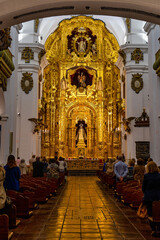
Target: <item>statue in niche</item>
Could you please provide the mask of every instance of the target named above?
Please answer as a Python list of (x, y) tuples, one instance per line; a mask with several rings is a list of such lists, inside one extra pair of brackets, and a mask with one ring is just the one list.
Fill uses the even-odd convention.
[(99, 77), (97, 84), (97, 90), (102, 91), (103, 89), (102, 81), (102, 77)]
[(84, 143), (85, 133), (83, 128), (83, 124), (80, 124), (80, 126), (77, 136), (78, 143), (80, 141), (83, 141)]
[(92, 45), (92, 51), (93, 55), (96, 55), (97, 51), (96, 53), (96, 44), (94, 42)]
[(78, 47), (78, 52), (80, 52), (84, 53), (86, 50), (86, 40), (82, 37), (81, 36), (80, 41), (77, 41)]
[(77, 129), (76, 130), (76, 147), (79, 141), (80, 142), (84, 142), (87, 146), (87, 133), (86, 129), (87, 123), (86, 125), (84, 120), (79, 120), (77, 124), (76, 125)]
[(81, 87), (86, 88), (86, 77), (84, 73), (82, 72), (80, 73), (79, 71), (78, 78), (78, 86)]

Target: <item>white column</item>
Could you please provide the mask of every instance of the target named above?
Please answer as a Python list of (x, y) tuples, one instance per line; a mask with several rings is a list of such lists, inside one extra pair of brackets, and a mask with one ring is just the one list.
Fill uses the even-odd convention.
[(158, 40), (160, 36), (160, 26), (158, 25), (153, 24), (149, 23), (146, 23), (145, 28), (148, 34), (148, 41), (149, 47), (148, 51), (149, 61), (148, 60), (149, 66), (149, 93), (150, 105), (149, 103), (150, 112), (149, 117), (150, 115), (150, 152), (151, 156), (155, 162), (159, 165), (160, 165), (160, 145), (159, 147), (160, 139), (160, 77), (157, 76), (156, 72), (153, 68), (153, 65), (155, 61), (155, 53), (160, 49), (160, 45)]
[(13, 133), (12, 146), (12, 150), (11, 154), (15, 155), (15, 157), (17, 157), (16, 152), (17, 147), (16, 134), (16, 129), (17, 109), (17, 81), (18, 75), (17, 71), (18, 61), (18, 34), (21, 27), (21, 25), (17, 25), (12, 27), (11, 28), (11, 35), (12, 41), (10, 50), (13, 56), (13, 61), (15, 68), (11, 76), (7, 81), (7, 90), (4, 94), (5, 98), (5, 111), (4, 115), (8, 117), (8, 120), (5, 122), (3, 122), (3, 131), (2, 129), (3, 141), (4, 147), (2, 160), (5, 164), (6, 163), (9, 153), (10, 139), (11, 133)]
[[(126, 66), (125, 64), (126, 81), (125, 88), (126, 86), (125, 118), (134, 117), (140, 117), (143, 111), (144, 107), (148, 115), (150, 115), (149, 110), (149, 89), (148, 66), (148, 49), (147, 38), (146, 34), (143, 29), (144, 22), (136, 20), (131, 20), (131, 32), (127, 34), (127, 41), (125, 45), (121, 46), (121, 49), (125, 52), (126, 56)], [(132, 120), (130, 126), (131, 130), (130, 134), (126, 132), (127, 138), (123, 143), (123, 145), (126, 141), (125, 152), (126, 159), (132, 158), (136, 158), (136, 141), (150, 141), (149, 132), (149, 127), (135, 127), (135, 120)], [(133, 74), (138, 74), (136, 73), (142, 74), (143, 82), (143, 88), (138, 94), (132, 89), (131, 85)], [(140, 60), (139, 63), (136, 63), (135, 60), (131, 60), (131, 54), (136, 48), (140, 48), (143, 53), (143, 60)]]

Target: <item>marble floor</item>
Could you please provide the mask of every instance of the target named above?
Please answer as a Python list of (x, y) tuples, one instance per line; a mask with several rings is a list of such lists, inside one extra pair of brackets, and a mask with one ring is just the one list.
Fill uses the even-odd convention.
[(41, 204), (39, 210), (34, 210), (34, 214), (31, 218), (22, 220), (21, 224), (17, 228), (13, 230), (14, 234), (13, 240), (17, 239), (20, 240), (43, 240), (50, 240), (54, 239), (65, 240), (73, 239), (77, 240), (84, 239), (103, 240), (101, 239), (114, 240), (141, 240), (148, 239), (146, 240), (155, 239), (150, 236), (151, 232), (149, 226), (144, 222), (137, 218), (136, 212), (120, 203), (116, 201), (113, 196), (113, 190), (104, 188), (99, 179), (95, 176), (69, 176), (66, 185), (61, 187), (56, 197), (52, 197), (46, 204)]

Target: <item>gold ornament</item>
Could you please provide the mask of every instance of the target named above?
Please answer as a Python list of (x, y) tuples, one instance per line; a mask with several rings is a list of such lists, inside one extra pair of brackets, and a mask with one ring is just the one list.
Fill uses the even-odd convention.
[(12, 55), (8, 48), (7, 50), (0, 51), (0, 88), (1, 86), (4, 91), (7, 89), (7, 78), (9, 78), (11, 76), (12, 72), (14, 69), (14, 65), (12, 59)]
[(7, 48), (10, 47), (12, 39), (10, 36), (10, 28), (6, 28), (2, 30), (0, 30), (0, 51), (5, 50), (9, 49)]
[(25, 63), (30, 63), (30, 60), (33, 59), (34, 59), (34, 54), (33, 50), (28, 47), (25, 47), (22, 52), (22, 54), (21, 58), (25, 60)]
[(32, 90), (33, 86), (33, 82), (32, 73), (31, 73), (25, 72), (27, 73), (22, 73), (23, 76), (21, 82), (21, 87), (23, 91), (27, 94)]
[(156, 72), (156, 73), (160, 78), (160, 48), (155, 55), (156, 60), (154, 64), (153, 63), (153, 68)]
[(131, 30), (131, 19), (130, 18), (126, 18), (126, 23), (128, 31), (129, 34)]
[(35, 19), (34, 22), (34, 29), (35, 33), (37, 33), (39, 24), (39, 21), (40, 23), (39, 19)]
[(39, 131), (43, 128), (47, 129), (48, 127), (48, 126), (42, 123), (42, 119), (32, 118), (29, 119), (27, 119), (35, 124), (33, 134), (38, 133), (39, 133)]
[(138, 74), (132, 74), (131, 88), (138, 94), (143, 88), (143, 81), (142, 74), (136, 73)]
[(143, 61), (143, 53), (140, 48), (136, 48), (131, 54), (131, 60), (135, 60), (135, 63), (139, 63), (140, 60)]

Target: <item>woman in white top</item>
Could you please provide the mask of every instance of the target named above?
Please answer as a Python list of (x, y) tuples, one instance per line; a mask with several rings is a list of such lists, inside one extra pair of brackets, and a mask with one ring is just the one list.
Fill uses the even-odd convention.
[(20, 171), (21, 171), (21, 175), (29, 173), (28, 172), (28, 168), (26, 164), (24, 159), (21, 159), (21, 161), (19, 165)]
[(60, 157), (59, 160), (59, 172), (64, 172), (66, 167), (66, 161), (65, 163), (64, 158)]

